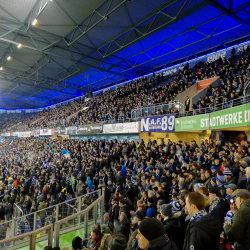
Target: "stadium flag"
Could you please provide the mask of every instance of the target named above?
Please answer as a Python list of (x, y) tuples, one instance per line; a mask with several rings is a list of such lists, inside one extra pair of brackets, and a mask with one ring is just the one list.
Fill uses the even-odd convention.
[(65, 158), (70, 158), (70, 152), (65, 150), (63, 150), (61, 151)]
[(12, 140), (9, 145), (12, 146), (13, 144), (13, 140)]

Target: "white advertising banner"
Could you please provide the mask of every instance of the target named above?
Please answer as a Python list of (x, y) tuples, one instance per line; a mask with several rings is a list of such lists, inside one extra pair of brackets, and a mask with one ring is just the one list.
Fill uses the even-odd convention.
[(40, 136), (43, 136), (52, 135), (52, 129), (44, 129), (40, 130)]
[(18, 132), (18, 137), (31, 137), (31, 131), (27, 131), (25, 132)]
[(129, 123), (125, 123), (109, 124), (105, 124), (103, 127), (103, 132), (104, 134), (115, 133), (119, 134), (124, 133), (139, 133), (140, 131), (140, 122), (131, 122)]

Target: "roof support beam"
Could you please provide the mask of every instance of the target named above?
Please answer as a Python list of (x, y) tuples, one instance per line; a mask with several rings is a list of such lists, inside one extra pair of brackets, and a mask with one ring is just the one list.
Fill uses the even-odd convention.
[(250, 30), (250, 24), (244, 20), (239, 17), (228, 9), (213, 0), (204, 0), (208, 5), (212, 5), (212, 6), (220, 11), (224, 14), (225, 14), (233, 19), (243, 25), (246, 25)]
[[(32, 46), (27, 45), (23, 44), (22, 45), (23, 47), (40, 52), (44, 54), (53, 56), (58, 58), (65, 59), (65, 57), (48, 51), (44, 51)], [(104, 68), (99, 67), (99, 66), (87, 63), (83, 61), (80, 61), (80, 63), (84, 64), (92, 68), (98, 69), (98, 70), (102, 71), (116, 75), (118, 75), (124, 77), (125, 77), (125, 75), (115, 72), (109, 70)], [(7, 39), (0, 37), (0, 41), (1, 41), (12, 44), (18, 45), (18, 42), (17, 42)], [(77, 63), (79, 62), (68, 58), (68, 60), (74, 62), (72, 63)]]

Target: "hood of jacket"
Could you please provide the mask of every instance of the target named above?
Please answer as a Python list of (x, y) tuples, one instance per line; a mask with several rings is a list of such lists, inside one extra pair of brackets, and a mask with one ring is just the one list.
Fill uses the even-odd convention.
[(240, 206), (240, 209), (250, 209), (250, 199), (246, 199), (248, 200), (243, 201)]
[(108, 243), (111, 237), (111, 235), (109, 234), (104, 233), (103, 237), (102, 238), (99, 250), (107, 249), (106, 248), (105, 246), (109, 244)]

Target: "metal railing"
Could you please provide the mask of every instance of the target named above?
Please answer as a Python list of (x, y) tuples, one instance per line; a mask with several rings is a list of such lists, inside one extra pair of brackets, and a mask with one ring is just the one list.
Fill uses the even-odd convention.
[(184, 114), (180, 114), (180, 116), (193, 116), (203, 114), (210, 114), (210, 113), (218, 111), (227, 109), (245, 104), (250, 102), (250, 96), (243, 96), (232, 100), (228, 100), (228, 101), (223, 98), (222, 101), (223, 99), (222, 103), (210, 107), (202, 108), (192, 109), (189, 111), (184, 112)]
[(13, 206), (14, 212), (14, 217), (19, 217), (23, 216), (23, 211), (15, 202)]
[[(0, 228), (4, 227), (8, 230), (0, 230), (0, 240), (7, 237), (13, 238), (18, 235), (21, 235), (35, 230), (43, 227), (50, 224), (53, 224), (58, 221), (81, 211), (88, 205), (92, 204), (96, 199), (101, 196), (101, 190), (97, 190), (99, 191), (94, 191), (89, 193), (70, 200), (65, 200), (67, 201), (39, 210), (38, 210), (32, 213), (28, 213), (23, 216), (13, 216), (11, 215), (7, 216), (6, 222), (0, 224)], [(81, 218), (72, 222), (70, 227), (73, 227), (80, 224)], [(20, 244), (20, 242), (15, 242), (14, 240), (12, 247), (16, 244)], [(23, 244), (26, 241), (22, 241)]]
[(43, 232), (48, 231), (47, 236), (44, 240), (46, 240), (47, 238), (48, 245), (52, 246), (53, 240), (53, 225), (51, 224), (52, 225), (48, 225), (42, 228), (40, 228), (31, 232), (25, 233), (21, 235), (16, 236), (12, 238), (7, 238), (3, 240), (0, 240), (0, 246), (1, 248), (5, 248), (14, 249), (13, 246), (15, 242), (22, 242), (23, 239), (28, 238), (29, 245), (29, 249), (31, 250), (35, 250), (36, 248), (36, 243), (38, 240), (38, 235), (42, 233)]
[(101, 225), (103, 221), (104, 203), (104, 195), (102, 195), (95, 201), (85, 209), (84, 210), (79, 212), (64, 219), (60, 220), (55, 223), (54, 238), (54, 242), (55, 246), (60, 246), (60, 236), (71, 231), (63, 229), (69, 224), (71, 224), (72, 221), (81, 219), (81, 221), (84, 225), (83, 226), (83, 234), (84, 238), (88, 238), (88, 237), (90, 230), (90, 226), (97, 223), (98, 220)]
[(245, 95), (243, 96), (248, 96), (250, 91), (250, 76), (249, 76), (246, 81), (243, 93)]
[[(134, 119), (135, 119), (142, 115), (143, 117), (146, 113), (147, 116), (151, 116), (155, 115), (152, 113), (156, 113), (159, 111), (163, 111), (167, 112), (171, 109), (177, 109), (178, 112), (183, 111), (184, 107), (184, 104), (179, 101), (175, 102), (173, 102), (163, 103), (151, 105), (142, 106), (132, 110), (131, 113), (131, 118)], [(156, 115), (161, 115), (159, 114), (154, 114)]]
[[(20, 247), (29, 245), (30, 250), (36, 250), (36, 243), (42, 241), (46, 240), (51, 247), (54, 241), (54, 246), (62, 247), (60, 244), (60, 240), (62, 236), (69, 234), (67, 233), (75, 232), (80, 229), (83, 229), (83, 234), (84, 238), (88, 238), (90, 232), (90, 228), (92, 225), (97, 223), (102, 224), (103, 220), (104, 206), (104, 194), (94, 201), (87, 207), (78, 212), (67, 217), (56, 221), (48, 225), (42, 227), (33, 231), (9, 238), (4, 239), (0, 241), (0, 247), (3, 248), (11, 249), (11, 250), (20, 248)], [(77, 221), (77, 224), (73, 223)], [(54, 227), (54, 232), (52, 231)], [(78, 235), (81, 237), (83, 235)]]

